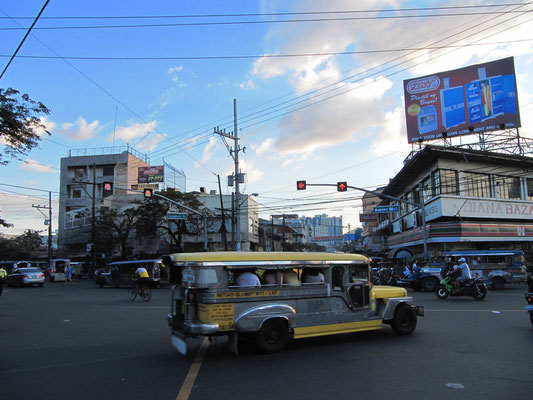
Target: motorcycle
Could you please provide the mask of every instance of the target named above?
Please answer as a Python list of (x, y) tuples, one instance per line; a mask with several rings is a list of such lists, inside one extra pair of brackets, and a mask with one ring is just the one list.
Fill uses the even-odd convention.
[(527, 292), (529, 293), (526, 293), (525, 297), (528, 304), (525, 308), (526, 310), (529, 314), (532, 325), (533, 323), (533, 293), (531, 292)]
[(471, 296), (477, 300), (482, 300), (486, 297), (488, 290), (482, 278), (471, 279), (464, 282), (460, 289), (456, 291), (454, 284), (454, 280), (457, 275), (460, 274), (460, 270), (453, 270), (448, 272), (442, 281), (441, 281), (436, 290), (436, 296), (440, 299), (445, 299), (449, 296)]

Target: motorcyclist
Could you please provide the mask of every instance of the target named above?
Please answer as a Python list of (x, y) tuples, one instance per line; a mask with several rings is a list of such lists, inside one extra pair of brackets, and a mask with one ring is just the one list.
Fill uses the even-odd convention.
[(458, 266), (454, 266), (455, 271), (456, 270), (460, 268), (461, 272), (460, 276), (456, 279), (455, 284), (455, 291), (459, 291), (461, 287), (467, 280), (472, 279), (470, 269), (467, 263), (465, 258), (463, 257), (458, 260), (461, 264)]

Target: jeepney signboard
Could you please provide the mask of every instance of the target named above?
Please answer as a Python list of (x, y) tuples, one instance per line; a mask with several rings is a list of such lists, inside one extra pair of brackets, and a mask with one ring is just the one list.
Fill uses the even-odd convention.
[(280, 292), (279, 290), (255, 290), (251, 291), (247, 291), (225, 292), (220, 292), (215, 294), (215, 299), (234, 298), (258, 297), (273, 296), (279, 296)]

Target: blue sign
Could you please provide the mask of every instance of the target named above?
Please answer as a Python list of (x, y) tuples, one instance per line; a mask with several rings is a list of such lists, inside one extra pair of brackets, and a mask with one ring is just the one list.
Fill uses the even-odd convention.
[(387, 213), (398, 212), (399, 210), (399, 206), (397, 205), (390, 205), (388, 206), (375, 206), (373, 209), (373, 213)]

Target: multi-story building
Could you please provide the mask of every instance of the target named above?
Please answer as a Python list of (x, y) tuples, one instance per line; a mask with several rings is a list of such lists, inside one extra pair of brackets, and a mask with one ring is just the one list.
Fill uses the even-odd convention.
[[(533, 158), (520, 155), (490, 152), (465, 148), (428, 145), (406, 160), (401, 170), (383, 190), (383, 194), (399, 198), (407, 202), (387, 200), (382, 204), (396, 204), (400, 211), (381, 215), (379, 228), (388, 234), (389, 257), (394, 258), (401, 250), (413, 255), (423, 253), (425, 244), (430, 255), (439, 255), (441, 251), (460, 250), (516, 249), (530, 250), (533, 239)], [(425, 221), (422, 217), (424, 209)]]
[(315, 243), (322, 246), (330, 248), (341, 248), (343, 241), (343, 229), (342, 216), (338, 217), (329, 217), (325, 214), (321, 214), (313, 217), (300, 217), (304, 221), (304, 225), (310, 226), (310, 229), (305, 229), (304, 231), (306, 235), (305, 239), (307, 243)]
[(61, 159), (60, 188), (58, 223), (58, 245), (63, 252), (70, 255), (84, 255), (88, 252), (87, 244), (91, 243), (93, 209), (96, 209), (105, 198), (114, 194), (125, 195), (127, 191), (138, 183), (138, 167), (149, 167), (146, 156), (129, 147), (125, 148), (116, 147), (105, 149), (83, 149), (69, 154), (69, 156)]

